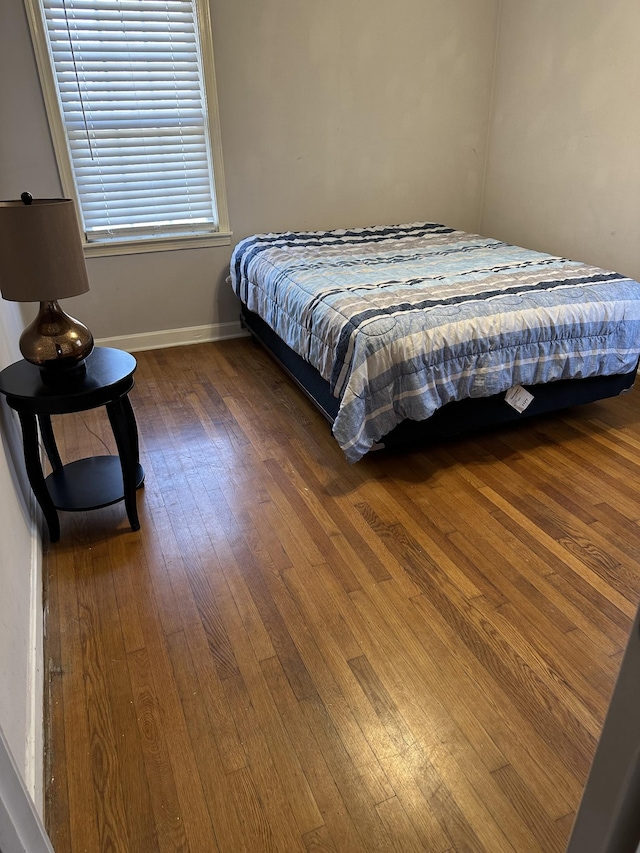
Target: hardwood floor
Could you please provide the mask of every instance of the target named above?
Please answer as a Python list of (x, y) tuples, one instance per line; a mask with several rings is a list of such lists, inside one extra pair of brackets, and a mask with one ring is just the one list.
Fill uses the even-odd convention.
[[(242, 340), (137, 354), (139, 366), (131, 399), (138, 420), (146, 485), (137, 495), (142, 530), (131, 533), (122, 504), (88, 513), (61, 514), (62, 539), (46, 548), (46, 658), (48, 666), (47, 826), (56, 851), (194, 851), (198, 853), (249, 851), (426, 851), (430, 853), (564, 851), (640, 595), (640, 391), (544, 419), (399, 454), (373, 453), (350, 467), (313, 406), (252, 341)], [(104, 409), (53, 419), (63, 459), (115, 451)]]

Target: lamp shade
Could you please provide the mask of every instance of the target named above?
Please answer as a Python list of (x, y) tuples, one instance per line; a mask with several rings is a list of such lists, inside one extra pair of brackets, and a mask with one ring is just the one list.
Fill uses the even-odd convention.
[(88, 276), (73, 199), (33, 199), (29, 204), (20, 200), (0, 201), (0, 291), (4, 300), (26, 302), (30, 301), (45, 302), (76, 296), (89, 290)]

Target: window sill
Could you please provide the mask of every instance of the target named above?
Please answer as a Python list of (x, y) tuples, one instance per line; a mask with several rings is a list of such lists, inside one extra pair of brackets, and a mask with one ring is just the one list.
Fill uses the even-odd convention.
[(172, 237), (144, 239), (119, 240), (110, 242), (84, 244), (84, 253), (86, 258), (144, 253), (224, 246), (231, 245), (232, 232), (225, 231), (200, 236), (184, 237)]

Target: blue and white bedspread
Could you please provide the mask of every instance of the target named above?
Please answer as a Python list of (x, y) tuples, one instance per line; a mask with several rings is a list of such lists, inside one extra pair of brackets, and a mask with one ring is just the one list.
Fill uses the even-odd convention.
[(622, 275), (433, 224), (416, 224), (346, 230), (256, 235), (237, 244), (231, 262), (231, 285), (243, 304), (261, 317), (297, 353), (317, 368), (341, 403), (332, 430), (349, 461), (356, 461), (403, 419), (423, 420), (449, 401), (497, 394), (516, 385), (630, 372), (636, 366), (640, 349), (640, 284)]

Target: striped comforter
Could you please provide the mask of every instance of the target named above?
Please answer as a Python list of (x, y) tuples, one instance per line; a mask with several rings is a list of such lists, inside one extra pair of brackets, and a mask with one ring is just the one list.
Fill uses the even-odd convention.
[(403, 419), (423, 420), (449, 401), (497, 394), (516, 385), (630, 372), (636, 364), (640, 350), (640, 284), (622, 275), (434, 224), (416, 224), (346, 230), (256, 235), (237, 244), (231, 262), (231, 285), (242, 302), (261, 317), (297, 353), (317, 368), (341, 403), (332, 430), (349, 461), (356, 461)]

